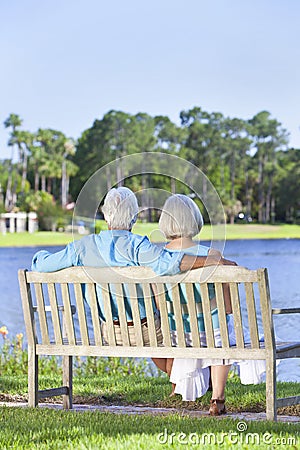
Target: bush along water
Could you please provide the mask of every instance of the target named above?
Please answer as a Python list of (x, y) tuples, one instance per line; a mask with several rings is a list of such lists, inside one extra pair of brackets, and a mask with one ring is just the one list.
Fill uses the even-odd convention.
[[(109, 373), (111, 375), (127, 376), (134, 375), (138, 376), (153, 375), (153, 367), (144, 359), (101, 357), (91, 357), (78, 357), (74, 358), (74, 375), (82, 376), (95, 375), (104, 375)], [(8, 338), (9, 332), (6, 326), (0, 327), (0, 339), (2, 335), (2, 341), (0, 344), (0, 376), (9, 375), (15, 375), (15, 376), (27, 374), (28, 366), (28, 351), (24, 347), (24, 341), (22, 333), (17, 334), (14, 338)], [(53, 356), (39, 357), (39, 374), (47, 376), (61, 371), (62, 358)]]

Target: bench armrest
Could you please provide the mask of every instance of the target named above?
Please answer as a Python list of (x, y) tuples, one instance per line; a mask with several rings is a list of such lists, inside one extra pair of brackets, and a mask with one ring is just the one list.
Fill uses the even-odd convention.
[(272, 314), (291, 314), (300, 313), (300, 308), (273, 308), (272, 310)]

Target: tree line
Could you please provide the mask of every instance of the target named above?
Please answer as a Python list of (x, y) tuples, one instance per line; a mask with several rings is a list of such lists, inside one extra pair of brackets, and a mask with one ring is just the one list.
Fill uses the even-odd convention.
[[(175, 124), (166, 116), (152, 116), (145, 113), (131, 114), (121, 111), (111, 110), (100, 119), (96, 119), (91, 127), (83, 132), (77, 142), (60, 131), (51, 129), (42, 129), (32, 132), (22, 129), (22, 119), (16, 114), (12, 114), (3, 122), (9, 133), (8, 143), (11, 148), (11, 157), (0, 162), (0, 210), (10, 211), (15, 209), (36, 210), (44, 215), (54, 214), (54, 209), (64, 211), (77, 196), (84, 184), (95, 171), (112, 161), (116, 161), (117, 178), (122, 185), (122, 157), (140, 152), (162, 152), (172, 154), (188, 160), (204, 172), (215, 187), (221, 199), (229, 221), (233, 223), (241, 212), (247, 220), (262, 223), (286, 222), (295, 223), (300, 221), (300, 149), (289, 148), (288, 134), (280, 122), (273, 118), (269, 112), (261, 111), (248, 120), (226, 117), (222, 113), (204, 111), (200, 106), (180, 112), (180, 124)], [(126, 185), (136, 190), (152, 187), (166, 189), (172, 192), (189, 193), (189, 189), (176, 180), (153, 175), (151, 177), (139, 176), (124, 181)], [(108, 176), (107, 187), (111, 187)]]

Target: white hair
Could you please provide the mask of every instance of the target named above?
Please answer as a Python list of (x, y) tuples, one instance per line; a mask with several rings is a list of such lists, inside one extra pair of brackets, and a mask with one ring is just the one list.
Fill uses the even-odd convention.
[(102, 209), (105, 219), (108, 224), (109, 228), (113, 229), (117, 229), (130, 230), (136, 221), (138, 212), (138, 204), (137, 199), (134, 193), (129, 189), (125, 187), (118, 187), (110, 190), (106, 195)]
[(172, 239), (180, 237), (194, 237), (199, 233), (203, 225), (203, 217), (196, 203), (186, 195), (178, 194), (174, 194), (166, 200), (159, 221), (160, 230), (164, 233), (167, 239)]

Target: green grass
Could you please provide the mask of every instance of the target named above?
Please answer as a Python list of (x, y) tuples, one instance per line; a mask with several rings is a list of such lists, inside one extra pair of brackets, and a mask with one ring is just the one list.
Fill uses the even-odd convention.
[[(154, 407), (175, 408), (179, 411), (183, 409), (208, 410), (211, 393), (209, 392), (195, 402), (183, 402), (179, 395), (170, 398), (171, 385), (165, 375), (155, 377), (123, 372), (114, 373), (110, 371), (93, 375), (75, 376), (73, 385), (74, 403), (133, 405), (145, 405)], [(238, 377), (231, 373), (226, 386), (226, 408), (232, 412), (265, 412), (265, 384), (255, 385), (242, 385)], [(10, 400), (19, 399), (25, 401), (27, 397), (27, 375), (6, 375), (0, 377), (0, 383), (2, 395), (2, 399)], [(54, 372), (50, 374), (39, 376), (39, 389), (46, 389), (60, 386), (61, 382), (59, 374)], [(277, 397), (291, 396), (299, 392), (300, 384), (288, 382), (277, 382)], [(296, 406), (282, 409), (281, 413), (299, 414), (300, 408)]]
[[(241, 239), (261, 239), (300, 238), (300, 225), (286, 225), (288, 224), (274, 225), (244, 224), (236, 224), (234, 225), (227, 225), (225, 229), (219, 226), (214, 227), (204, 226), (199, 236), (203, 240), (220, 239), (224, 238), (228, 240)], [(0, 247), (40, 246), (65, 245), (75, 239), (80, 239), (83, 235), (72, 235), (72, 233), (46, 232), (37, 232), (32, 234), (26, 233), (19, 233), (0, 235)], [(157, 242), (161, 241), (162, 237), (159, 231), (157, 223), (137, 223), (133, 230), (135, 233), (149, 236), (152, 241)], [(106, 228), (104, 222), (100, 221), (102, 230)]]
[(220, 446), (225, 449), (238, 448), (255, 448), (259, 449), (276, 448), (292, 448), (296, 449), (299, 442), (299, 426), (294, 424), (263, 422), (248, 422), (246, 432), (238, 432), (238, 420), (226, 419), (219, 420), (211, 418), (198, 419), (176, 414), (165, 416), (133, 415), (121, 415), (95, 411), (91, 412), (69, 412), (46, 409), (27, 409), (3, 407), (0, 410), (0, 445), (1, 449), (84, 449), (123, 449), (130, 448), (134, 449), (191, 448), (205, 448), (216, 448)]
[[(220, 419), (208, 416), (192, 417), (182, 414), (182, 410), (208, 410), (210, 392), (195, 402), (182, 402), (178, 396), (169, 399), (170, 384), (166, 376), (152, 377), (142, 376), (134, 373), (130, 375), (123, 373), (102, 373), (96, 375), (74, 376), (74, 403), (98, 405), (142, 405), (156, 407), (174, 408), (178, 411), (165, 415), (133, 415), (104, 413), (96, 410), (82, 412), (55, 410), (41, 407), (36, 409), (13, 407), (0, 407), (0, 449), (12, 448), (21, 449), (118, 449), (203, 448), (201, 438), (206, 444), (206, 448), (217, 448), (217, 444), (225, 449), (236, 448), (299, 448), (300, 423), (276, 423), (265, 421), (246, 421), (247, 431), (239, 432), (237, 427), (240, 420), (227, 417)], [(226, 389), (226, 406), (229, 411), (265, 411), (265, 385), (252, 386), (243, 386), (234, 374), (228, 381)], [(0, 377), (1, 393), (0, 400), (27, 400), (27, 379), (25, 375), (7, 375)], [(60, 374), (56, 373), (40, 376), (40, 389), (60, 386)], [(294, 395), (299, 390), (299, 383), (278, 383), (278, 396)], [(59, 396), (56, 401), (62, 403)]]

